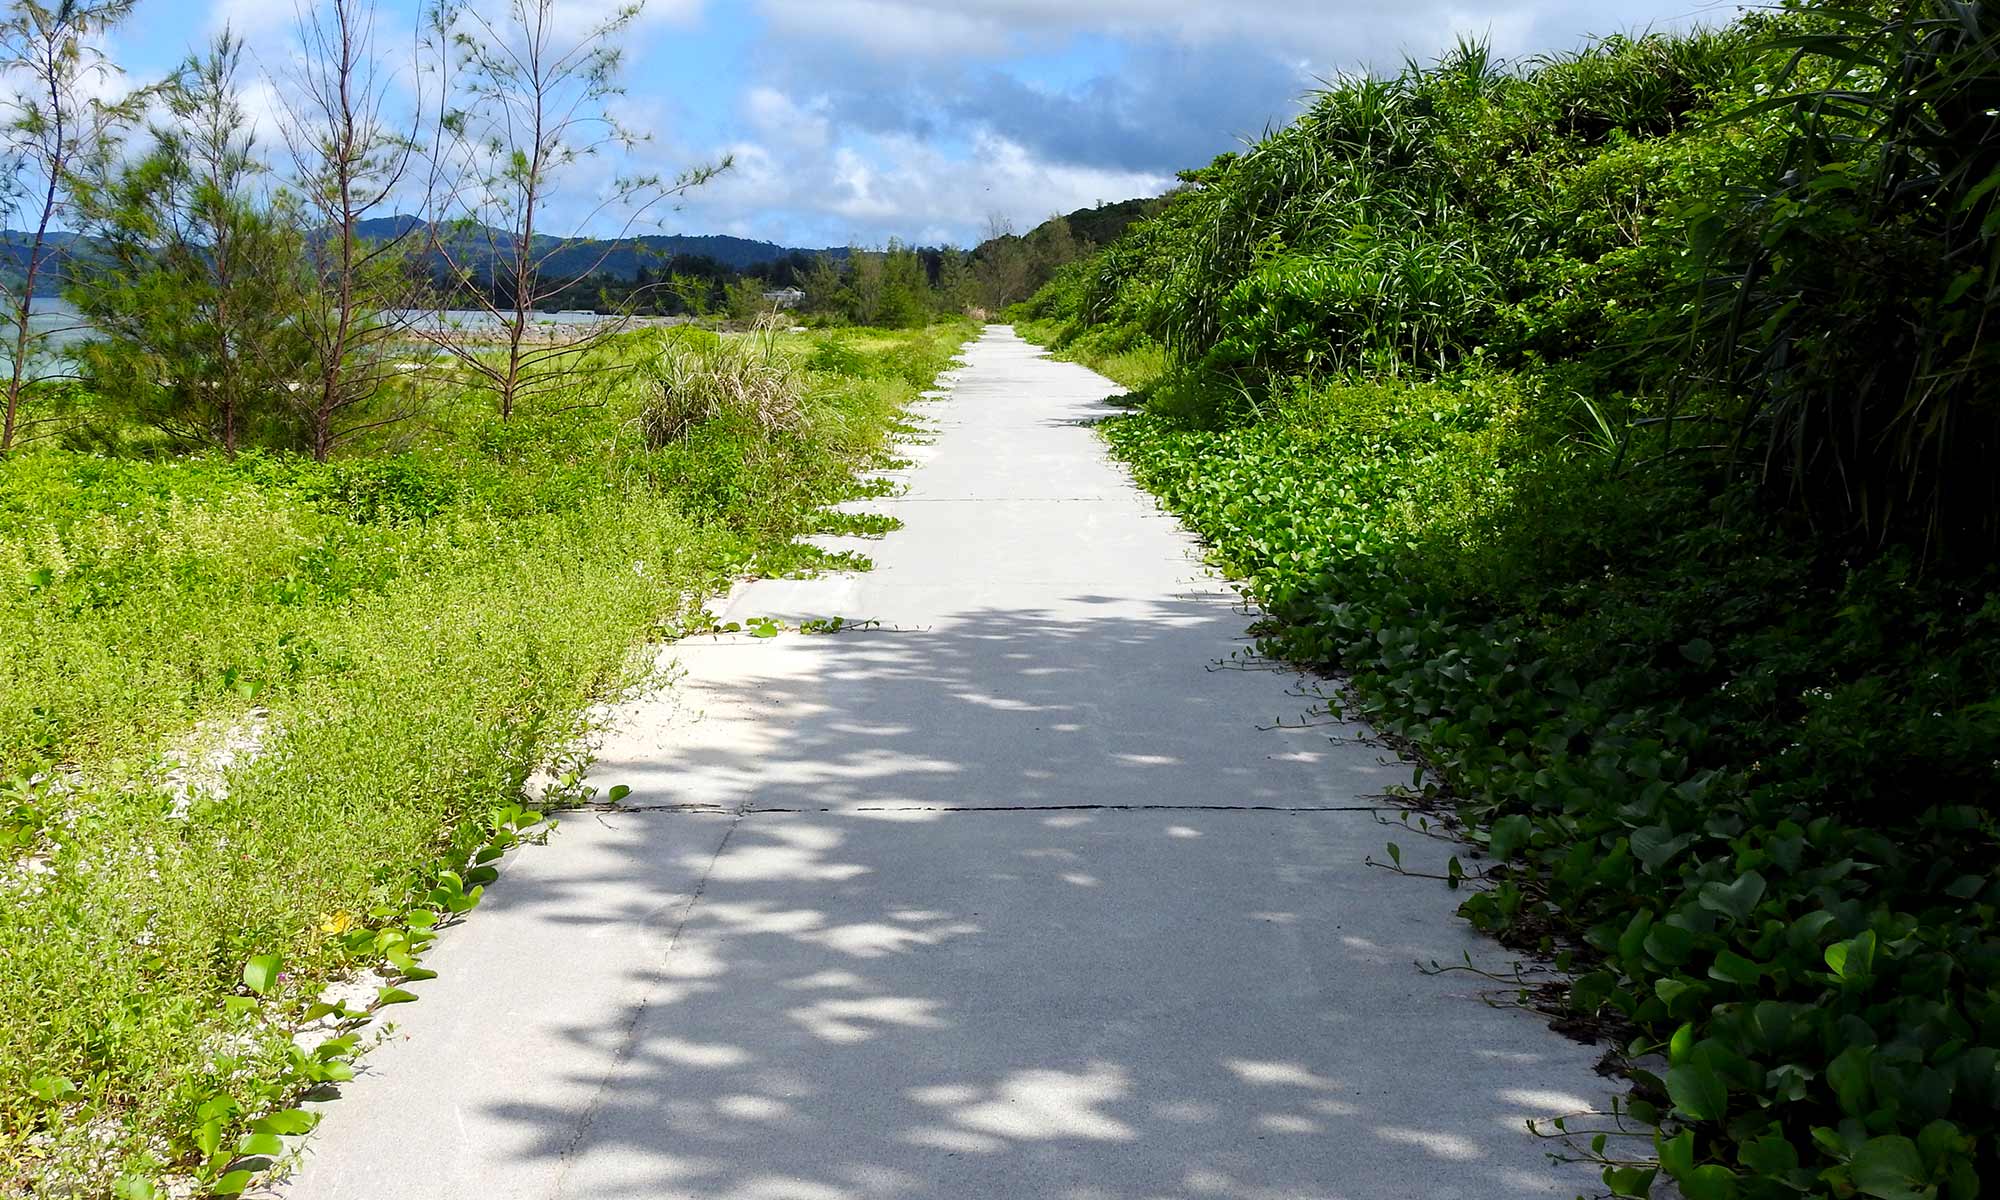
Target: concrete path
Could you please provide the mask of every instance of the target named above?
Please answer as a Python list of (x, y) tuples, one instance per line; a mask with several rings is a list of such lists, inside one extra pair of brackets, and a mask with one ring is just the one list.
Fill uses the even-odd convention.
[(1114, 385), (989, 327), (944, 399), (921, 408), (935, 439), (912, 447), (907, 495), (879, 504), (907, 526), (868, 547), (879, 568), (863, 576), (749, 585), (724, 616), (846, 617), (882, 627), (830, 636), (719, 637), (673, 647), (684, 676), (667, 692), (621, 710), (594, 772), (601, 786), (630, 785), (629, 812), (570, 814), (549, 846), (519, 853), (481, 908), (431, 955), (439, 972), (312, 1139), (291, 1200), (1347, 1200), (1566, 1197), (1593, 1189), (1592, 1172), (1552, 1164), (1523, 1121), (1603, 1105), (1593, 1050), (1564, 1040), (1531, 1015), (1488, 1007), (1471, 975), (1423, 976), (1413, 961), (1508, 961), (1454, 918), (1451, 892), (1362, 865), (1393, 837), (1411, 864), (1436, 868), (1451, 848), (1382, 825), (1381, 789), (1409, 776), (1346, 728), (1265, 729), (1308, 709), (1302, 676), (1265, 665), (1225, 670), (1248, 622), (1176, 523), (1133, 487), (1089, 428)]

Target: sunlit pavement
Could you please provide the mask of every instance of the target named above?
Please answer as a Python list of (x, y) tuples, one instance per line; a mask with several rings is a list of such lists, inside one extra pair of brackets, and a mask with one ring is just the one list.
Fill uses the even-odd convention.
[(1359, 728), (1307, 719), (1314, 679), (1245, 658), (1247, 617), (1180, 527), (1130, 484), (1089, 428), (1114, 386), (990, 327), (925, 419), (903, 496), (858, 506), (897, 515), (906, 527), (860, 547), (879, 564), (868, 574), (748, 585), (730, 598), (723, 618), (880, 622), (834, 635), (723, 636), (674, 646), (675, 686), (619, 709), (592, 773), (599, 787), (630, 786), (622, 811), (571, 813), (549, 845), (517, 854), (478, 912), (430, 957), (439, 974), (327, 1116), (287, 1194), (293, 1200), (698, 1198), (702, 1200), (1169, 1200), (1570, 1197), (1594, 1189), (1588, 1169), (1556, 1163), (1524, 1123), (1605, 1105), (1594, 1049), (1567, 1041), (1474, 974), (1424, 975), (1417, 961), (1507, 968), (1511, 957), (1455, 920), (1453, 892), (1365, 865), (1394, 839), (1411, 869), (1438, 871), (1454, 848), (1404, 829), (1381, 792), (1411, 776)]

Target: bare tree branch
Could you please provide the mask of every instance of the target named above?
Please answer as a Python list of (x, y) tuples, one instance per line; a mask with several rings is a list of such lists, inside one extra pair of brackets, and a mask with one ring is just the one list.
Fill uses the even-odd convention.
[[(535, 310), (597, 272), (648, 214), (730, 167), (728, 160), (691, 169), (669, 181), (652, 175), (613, 179), (585, 219), (585, 225), (614, 214), (620, 226), (586, 262), (561, 265), (583, 239), (548, 236), (541, 228), (567, 174), (584, 159), (638, 146), (646, 139), (620, 125), (607, 102), (620, 93), (618, 36), (639, 16), (640, 5), (626, 5), (571, 40), (561, 35), (553, 0), (508, 0), (502, 18), (449, 0), (430, 21), (441, 78), (455, 73), (454, 102), (440, 119), (440, 187), (433, 191), (433, 253), (444, 264), (449, 286), (438, 295), (439, 319), (428, 334), (494, 396), (503, 420), (523, 401), (546, 393), (573, 377), (577, 357), (627, 325), (631, 302), (607, 320), (580, 327), (534, 329)], [(445, 324), (442, 310), (452, 301), (480, 309), (497, 328), (499, 346), (490, 352)]]

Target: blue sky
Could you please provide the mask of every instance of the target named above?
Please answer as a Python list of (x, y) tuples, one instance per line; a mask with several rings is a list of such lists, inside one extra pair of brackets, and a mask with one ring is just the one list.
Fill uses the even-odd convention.
[[(925, 243), (972, 244), (997, 220), (1025, 229), (1053, 212), (1164, 190), (1177, 169), (1198, 164), (1292, 115), (1317, 78), (1436, 53), (1464, 33), (1485, 37), (1508, 58), (1575, 46), (1588, 35), (1729, 20), (1735, 8), (1707, 0), (886, 0), (654, 0), (627, 33), (625, 117), (654, 139), (639, 154), (642, 164), (668, 172), (733, 153), (736, 167), (660, 219), (665, 232), (734, 234), (805, 246), (879, 243), (893, 236)], [(285, 60), (295, 0), (140, 0), (134, 18), (116, 34), (112, 51), (137, 79), (157, 74), (226, 22), (248, 37), (259, 62), (276, 74)], [(380, 46), (395, 51), (415, 18), (414, 0), (379, 0)], [(275, 111), (273, 86), (262, 82), (248, 97), (253, 111)], [(611, 0), (556, 0), (585, 21)]]

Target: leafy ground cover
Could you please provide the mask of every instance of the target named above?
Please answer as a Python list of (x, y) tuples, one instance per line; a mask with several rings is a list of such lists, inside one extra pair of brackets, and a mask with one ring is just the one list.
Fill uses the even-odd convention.
[(1651, 1195), (1666, 1177), (1687, 1197), (1971, 1197), (2000, 1177), (2000, 858), (2000, 580), (1983, 474), (1963, 457), (1996, 433), (1983, 318), (1995, 306), (1992, 129), (1954, 116), (1992, 87), (1995, 35), (1942, 4), (1835, 10), (1810, 5), (1687, 36), (1613, 39), (1576, 55), (1507, 66), (1473, 46), (1396, 77), (1342, 80), (1294, 125), (1196, 172), (1169, 204), (1017, 311), (1025, 329), (1082, 361), (1117, 364), (1139, 410), (1104, 426), (1116, 453), (1203, 537), (1266, 615), (1266, 649), (1343, 672), (1352, 710), (1411, 747), (1479, 850), (1452, 878), (1471, 921), (1568, 969), (1563, 1019), (1609, 1038), (1635, 1086), (1613, 1132), (1580, 1140), (1615, 1195)]
[[(1269, 615), (1265, 648), (1302, 661), (1339, 664), (1352, 688), (1351, 712), (1415, 743), (1496, 865), (1468, 868), (1465, 916), (1514, 943), (1550, 954), (1576, 975), (1567, 1004), (1616, 1030), (1628, 1059), (1665, 1053), (1667, 1067), (1633, 1066), (1633, 1116), (1670, 1125), (1657, 1150), (1688, 1195), (1975, 1195), (1999, 1095), (1993, 814), (2000, 651), (2000, 579), (1954, 584), (1919, 580), (1907, 559), (1832, 569), (1796, 547), (1653, 494), (1643, 507), (1611, 482), (1518, 480), (1504, 470), (1521, 415), (1495, 411), (1494, 385), (1320, 392), (1301, 410), (1228, 431), (1189, 430), (1151, 413), (1113, 420), (1106, 433), (1140, 479), (1214, 545), (1220, 561)], [(1641, 1195), (1654, 1169), (1629, 1147), (1606, 1146), (1613, 1192)], [(1888, 1191), (1882, 1163), (1910, 1168)]]
[[(958, 326), (894, 335), (857, 332), (769, 341), (796, 393), (782, 423), (719, 401), (670, 437), (647, 441), (641, 415), (690, 354), (727, 357), (713, 335), (631, 335), (589, 383), (590, 408), (496, 420), (475, 401), (440, 399), (418, 431), (398, 429), (399, 445), (319, 465), (299, 456), (116, 458), (52, 448), (0, 462), (0, 995), (0, 1185), (15, 1194), (151, 1196), (169, 1175), (230, 1194), (307, 1118), (292, 1106), (313, 1085), (346, 1077), (362, 1010), (399, 1002), (437, 925), (474, 904), (499, 852), (544, 827), (522, 793), (532, 771), (567, 767), (586, 707), (643, 679), (641, 647), (696, 625), (700, 599), (743, 573), (813, 570), (821, 559), (794, 538), (817, 527), (821, 506), (856, 494), (855, 470), (882, 459), (903, 406), (938, 375), (966, 333)], [(317, 1002), (329, 979), (379, 969), (384, 990), (335, 1012)], [(207, 764), (221, 787), (191, 788), (167, 756), (194, 763), (233, 745), (234, 765)], [(310, 1018), (325, 1034), (295, 1047), (293, 1032)]]

